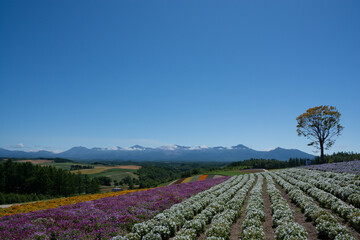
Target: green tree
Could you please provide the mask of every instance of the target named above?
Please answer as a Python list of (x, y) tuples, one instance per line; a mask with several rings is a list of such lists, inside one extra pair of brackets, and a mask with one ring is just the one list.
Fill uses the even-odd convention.
[(339, 136), (344, 127), (340, 125), (340, 114), (335, 107), (331, 106), (324, 105), (311, 108), (310, 107), (307, 111), (296, 118), (297, 122), (297, 132), (299, 136), (303, 136), (307, 137), (311, 141), (307, 146), (313, 146), (320, 150), (321, 153), (320, 158), (322, 163), (324, 163), (324, 149), (328, 150), (335, 142), (335, 137)]
[(100, 187), (99, 182), (97, 178), (92, 178), (89, 182), (89, 193), (96, 193), (100, 192)]
[(111, 186), (111, 178), (109, 177), (104, 176), (100, 176), (99, 178), (98, 176), (98, 180), (100, 184), (100, 185)]

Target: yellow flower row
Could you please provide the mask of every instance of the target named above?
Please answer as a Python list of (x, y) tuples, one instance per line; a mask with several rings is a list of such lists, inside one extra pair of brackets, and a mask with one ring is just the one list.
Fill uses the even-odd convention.
[(133, 192), (147, 190), (149, 189), (138, 189), (136, 190), (126, 190), (118, 192), (112, 192), (96, 194), (81, 195), (72, 197), (62, 198), (35, 202), (16, 205), (6, 208), (0, 208), (0, 218), (7, 215), (11, 215), (21, 213), (25, 213), (34, 211), (50, 209), (55, 208), (62, 206), (67, 205), (83, 202), (109, 197), (113, 197)]

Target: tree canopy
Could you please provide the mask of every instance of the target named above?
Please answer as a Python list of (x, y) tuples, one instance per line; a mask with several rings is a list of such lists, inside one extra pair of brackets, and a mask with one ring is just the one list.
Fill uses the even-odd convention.
[[(35, 165), (29, 162), (24, 163), (14, 162), (10, 159), (0, 163), (0, 192), (2, 195), (7, 194), (40, 195), (46, 195), (48, 198), (62, 196), (68, 197), (68, 196), (86, 193), (96, 193), (100, 191), (99, 180), (96, 178), (90, 178), (86, 175), (71, 173), (62, 169), (51, 166), (47, 166)], [(32, 201), (37, 199), (29, 199)]]
[(339, 124), (341, 115), (336, 108), (332, 106), (323, 105), (318, 107), (309, 108), (307, 111), (296, 118), (297, 122), (297, 132), (299, 136), (303, 136), (307, 137), (311, 142), (307, 145), (317, 147), (315, 148), (320, 149), (321, 153), (320, 157), (322, 162), (324, 162), (324, 149), (328, 150), (335, 142), (335, 137), (339, 136), (344, 127)]

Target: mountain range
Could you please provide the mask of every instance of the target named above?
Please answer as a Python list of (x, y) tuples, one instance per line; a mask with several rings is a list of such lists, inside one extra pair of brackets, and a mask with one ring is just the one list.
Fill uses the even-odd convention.
[(228, 162), (239, 161), (254, 158), (285, 160), (292, 158), (314, 158), (314, 155), (309, 154), (296, 149), (284, 149), (279, 147), (268, 151), (260, 151), (254, 150), (243, 145), (240, 144), (232, 147), (209, 147), (203, 146), (193, 147), (176, 145), (153, 148), (136, 145), (128, 148), (117, 147), (113, 148), (98, 148), (74, 147), (66, 151), (58, 153), (47, 151), (28, 152), (22, 151), (13, 151), (0, 148), (0, 157), (17, 158), (66, 158), (74, 160), (115, 160), (148, 161), (190, 161), (194, 162), (201, 161)]

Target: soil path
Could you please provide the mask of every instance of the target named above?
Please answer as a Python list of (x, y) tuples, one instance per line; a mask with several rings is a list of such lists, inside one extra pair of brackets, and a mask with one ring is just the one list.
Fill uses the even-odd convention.
[[(238, 240), (240, 239), (240, 235), (242, 231), (241, 227), (241, 223), (244, 218), (245, 218), (246, 214), (246, 209), (250, 192), (254, 186), (257, 180), (258, 179), (256, 179), (251, 187), (248, 192), (242, 207), (241, 210), (241, 214), (240, 216), (234, 224), (232, 225), (230, 233), (230, 239), (228, 240)], [(199, 240), (204, 240), (206, 239), (206, 235), (205, 233), (207, 229), (212, 225), (210, 224), (208, 225), (207, 225), (204, 232), (200, 234), (200, 236), (196, 239)]]
[(264, 228), (265, 238), (267, 240), (274, 240), (275, 238), (275, 230), (273, 227), (272, 210), (270, 205), (271, 205), (270, 197), (267, 191), (267, 183), (265, 177), (262, 191), (262, 195), (264, 203), (265, 222), (263, 224)]
[(239, 240), (242, 232), (242, 229), (241, 222), (245, 219), (246, 215), (246, 210), (248, 203), (249, 196), (251, 191), (255, 185), (257, 181), (257, 176), (256, 179), (251, 187), (248, 192), (242, 207), (241, 210), (241, 214), (240, 216), (234, 224), (232, 225), (230, 233), (230, 240)]
[[(352, 227), (347, 224), (345, 220), (331, 210), (321, 206), (319, 202), (316, 199), (309, 195), (304, 191), (303, 192), (304, 194), (312, 199), (314, 203), (315, 204), (323, 209), (327, 211), (338, 220), (339, 223), (346, 227), (354, 238), (360, 240), (360, 233), (358, 232)], [(284, 189), (282, 189), (276, 182), (276, 185), (278, 188), (282, 193), (285, 199), (286, 196), (289, 202), (290, 201), (292, 203), (287, 194), (286, 194)], [(307, 226), (303, 225), (306, 229), (308, 231), (309, 235), (309, 239), (320, 239), (318, 238), (310, 238), (310, 233), (306, 227)], [(300, 224), (302, 225), (301, 223), (296, 220), (296, 216), (295, 215), (295, 220)], [(292, 205), (295, 205), (295, 208), (298, 209), (296, 205), (294, 204)], [(311, 224), (313, 223), (311, 222), (310, 222)], [(304, 217), (306, 218), (305, 215)], [(315, 230), (316, 232), (316, 229)]]
[(341, 217), (336, 213), (332, 211), (333, 210), (321, 206), (319, 202), (314, 198), (309, 195), (305, 192), (304, 192), (307, 196), (312, 198), (315, 204), (327, 211), (337, 219), (339, 223), (346, 227), (350, 232), (352, 236), (356, 239), (360, 240), (360, 233), (357, 231), (352, 227)]
[(305, 229), (308, 234), (308, 239), (311, 240), (315, 240), (320, 239), (317, 234), (317, 232), (316, 228), (313, 223), (314, 222), (306, 221), (306, 217), (295, 204), (291, 201), (290, 197), (286, 194), (285, 190), (280, 187), (276, 182), (275, 184), (276, 188), (280, 191), (282, 196), (287, 202), (290, 207), (295, 213), (295, 222), (296, 222), (305, 228)]

